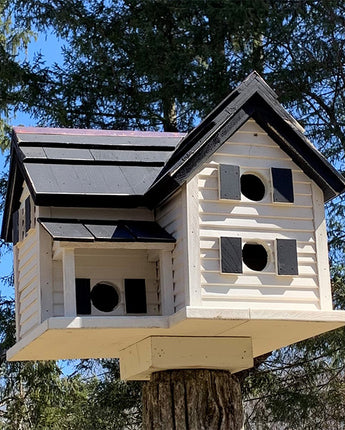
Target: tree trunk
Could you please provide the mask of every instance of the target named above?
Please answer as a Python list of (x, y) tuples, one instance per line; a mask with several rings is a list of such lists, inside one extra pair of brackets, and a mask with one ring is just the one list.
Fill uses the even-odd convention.
[(243, 422), (243, 411), (240, 385), (238, 379), (227, 371), (219, 370), (193, 369), (191, 370), (174, 370), (152, 373), (150, 381), (145, 383), (143, 391), (143, 430), (241, 430)]
[(163, 126), (164, 132), (176, 132), (178, 131), (177, 124), (177, 119), (176, 104), (173, 98), (171, 97), (164, 97), (162, 101), (163, 113)]

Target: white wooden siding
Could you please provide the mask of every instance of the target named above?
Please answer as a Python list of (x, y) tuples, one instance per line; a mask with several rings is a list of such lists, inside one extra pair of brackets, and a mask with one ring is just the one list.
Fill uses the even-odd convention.
[(176, 312), (185, 306), (187, 301), (187, 281), (186, 274), (188, 269), (186, 265), (187, 240), (185, 231), (186, 227), (185, 223), (186, 223), (184, 210), (183, 199), (185, 196), (185, 192), (179, 191), (176, 195), (158, 209), (156, 213), (156, 221), (171, 234), (173, 235), (176, 240), (176, 245), (172, 253), (172, 266), (173, 282), (171, 294), (172, 296), (174, 313)]
[(150, 262), (148, 256), (148, 252), (144, 250), (78, 249), (75, 249), (75, 272), (76, 278), (87, 278), (91, 280), (91, 288), (97, 283), (102, 281), (112, 283), (116, 288), (119, 295), (119, 305), (110, 313), (104, 313), (92, 307), (92, 315), (126, 315), (125, 305), (124, 284), (124, 279), (145, 279), (146, 288), (147, 310), (147, 314), (152, 315), (160, 315), (159, 284), (157, 262)]
[(31, 198), (30, 212), (31, 225), (29, 230), (25, 232), (25, 200), (30, 197), (28, 186), (24, 183), (20, 200), (19, 217), (19, 241), (15, 246), (14, 258), (15, 276), (16, 310), (16, 322), (17, 338), (20, 339), (45, 319), (52, 315), (50, 295), (52, 286), (51, 284), (52, 276), (50, 268), (51, 262), (51, 239), (49, 235), (41, 229), (37, 227), (36, 218), (36, 209)]
[(146, 208), (132, 208), (128, 209), (116, 208), (85, 208), (63, 207), (39, 207), (40, 217), (46, 217), (68, 219), (76, 219), (109, 220), (123, 220), (128, 219), (133, 220), (154, 221), (154, 212)]
[[(201, 288), (202, 304), (208, 307), (259, 308), (306, 309), (304, 310), (320, 309), (319, 274), (316, 252), (326, 253), (324, 249), (317, 249), (314, 222), (316, 209), (319, 217), (323, 218), (323, 208), (315, 208), (311, 181), (277, 144), (251, 119), (205, 163), (198, 176), (199, 196)], [(262, 272), (255, 272), (243, 265), (243, 274), (235, 275), (220, 273), (219, 238), (223, 236), (241, 237), (244, 242), (254, 242), (263, 244), (268, 252), (269, 263)], [(228, 164), (240, 166), (241, 173), (254, 173), (262, 179), (266, 188), (265, 197), (259, 202), (252, 201), (242, 196), (241, 201), (219, 200), (218, 164)], [(296, 239), (299, 276), (280, 276), (276, 274), (274, 241), (278, 238), (283, 239)], [(287, 168), (292, 170), (295, 202), (291, 204), (272, 204), (272, 190), (270, 172), (271, 167)]]
[(18, 312), (17, 319), (17, 336), (19, 340), (28, 332), (40, 323), (39, 278), (39, 267), (38, 262), (39, 250), (37, 238), (37, 231), (34, 229), (30, 229), (23, 242), (18, 243), (16, 246), (15, 258), (18, 260), (15, 262), (16, 272), (16, 311)]

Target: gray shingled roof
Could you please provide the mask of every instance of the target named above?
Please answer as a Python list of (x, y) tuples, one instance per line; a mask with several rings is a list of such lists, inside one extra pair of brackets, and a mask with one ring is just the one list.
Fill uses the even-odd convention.
[(40, 204), (53, 204), (52, 197), (67, 197), (72, 194), (76, 198), (84, 199), (88, 196), (143, 196), (153, 182), (183, 136), (177, 133), (133, 132), (58, 129), (40, 128), (14, 128), (14, 149), (16, 157), (20, 160), (23, 175), (26, 180), (35, 200), (40, 200)]

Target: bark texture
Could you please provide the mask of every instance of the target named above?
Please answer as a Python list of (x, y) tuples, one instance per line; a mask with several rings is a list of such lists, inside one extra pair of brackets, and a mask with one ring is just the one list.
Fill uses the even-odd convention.
[(226, 371), (218, 370), (194, 369), (192, 370), (173, 370), (153, 373), (150, 381), (145, 383), (143, 390), (143, 430), (241, 430), (243, 422), (243, 413), (241, 391), (238, 379)]

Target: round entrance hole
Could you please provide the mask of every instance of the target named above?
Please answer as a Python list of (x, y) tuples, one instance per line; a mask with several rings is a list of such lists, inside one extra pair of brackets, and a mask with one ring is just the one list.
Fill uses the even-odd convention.
[(257, 176), (252, 174), (243, 174), (240, 179), (241, 183), (241, 191), (243, 195), (249, 199), (254, 201), (258, 201), (262, 200), (265, 194), (265, 186), (261, 179)]
[(266, 250), (263, 245), (252, 243), (247, 243), (243, 246), (242, 253), (243, 261), (246, 265), (249, 268), (256, 271), (262, 271), (266, 267), (268, 260), (268, 255)]
[(103, 312), (111, 312), (118, 305), (119, 301), (119, 296), (115, 288), (110, 284), (103, 282), (99, 282), (92, 288), (91, 293), (91, 300), (94, 306), (99, 310)]

